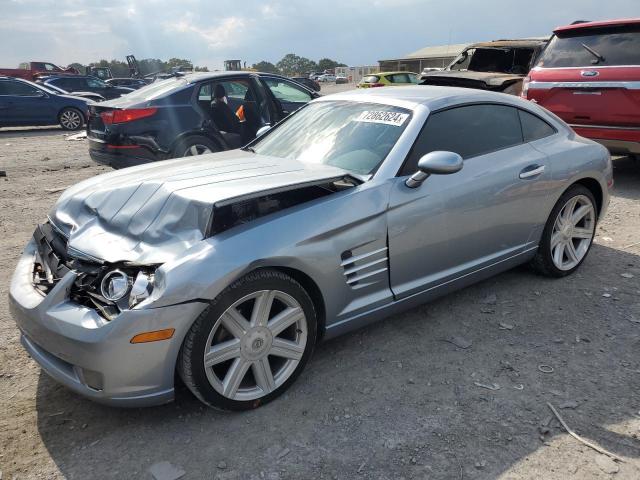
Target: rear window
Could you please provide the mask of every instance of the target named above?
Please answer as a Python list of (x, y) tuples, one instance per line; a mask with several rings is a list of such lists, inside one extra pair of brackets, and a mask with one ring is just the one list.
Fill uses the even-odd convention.
[(380, 77), (375, 75), (368, 75), (370, 76), (365, 76), (362, 81), (364, 82), (362, 83), (376, 83), (378, 82)]
[(147, 86), (143, 87), (128, 94), (127, 97), (131, 99), (136, 99), (142, 101), (148, 101), (153, 100), (165, 94), (179, 89), (188, 85), (187, 81), (183, 78), (179, 77), (175, 77), (153, 83)]
[(640, 26), (612, 28), (600, 30), (588, 30), (555, 36), (551, 41), (541, 57), (537, 66), (547, 68), (609, 66), (628, 65), (640, 65)]

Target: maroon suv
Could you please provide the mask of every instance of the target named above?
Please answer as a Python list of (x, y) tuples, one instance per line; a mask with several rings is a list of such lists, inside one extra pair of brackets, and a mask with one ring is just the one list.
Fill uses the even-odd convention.
[(551, 41), (524, 83), (522, 96), (547, 108), (571, 125), (578, 134), (602, 143), (614, 154), (627, 154), (640, 156), (640, 18), (594, 22), (581, 22), (557, 28)]

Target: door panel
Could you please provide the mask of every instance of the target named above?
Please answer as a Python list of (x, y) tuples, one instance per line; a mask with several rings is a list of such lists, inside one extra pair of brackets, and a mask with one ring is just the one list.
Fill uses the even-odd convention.
[[(398, 178), (391, 195), (388, 218), (391, 277), (391, 285), (395, 296), (400, 298), (438, 285), (510, 257), (530, 247), (529, 237), (538, 224), (531, 212), (537, 208), (535, 189), (550, 176), (547, 157), (527, 143), (468, 159), (460, 172), (450, 175), (432, 175), (416, 190), (404, 186), (405, 177)], [(520, 172), (541, 169), (540, 174), (520, 178)]]

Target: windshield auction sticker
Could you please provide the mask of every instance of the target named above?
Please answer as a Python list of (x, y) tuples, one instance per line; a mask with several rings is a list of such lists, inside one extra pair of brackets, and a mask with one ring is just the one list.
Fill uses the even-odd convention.
[(405, 113), (381, 111), (364, 111), (354, 120), (359, 122), (376, 123), (397, 126), (401, 126), (409, 116), (409, 114)]

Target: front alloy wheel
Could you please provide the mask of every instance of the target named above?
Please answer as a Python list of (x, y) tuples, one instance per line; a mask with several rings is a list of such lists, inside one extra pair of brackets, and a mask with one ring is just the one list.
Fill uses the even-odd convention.
[(240, 410), (254, 408), (281, 394), (293, 381), (303, 368), (313, 349), (316, 336), (316, 323), (313, 305), (305, 290), (292, 278), (278, 271), (265, 270), (252, 273), (233, 284), (217, 297), (195, 322), (185, 339), (178, 368), (184, 382), (199, 399), (212, 406), (224, 409)]
[(293, 373), (300, 361), (305, 350), (307, 339), (307, 326), (305, 316), (301, 306), (294, 298), (281, 291), (275, 290), (262, 290), (242, 298), (229, 307), (218, 319), (207, 340), (208, 347), (203, 357), (204, 364), (209, 382), (219, 394), (233, 400), (254, 400), (267, 395), (282, 385)]

